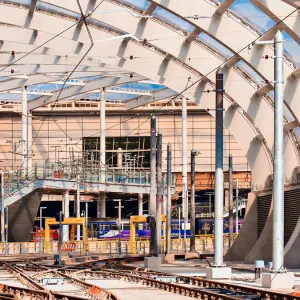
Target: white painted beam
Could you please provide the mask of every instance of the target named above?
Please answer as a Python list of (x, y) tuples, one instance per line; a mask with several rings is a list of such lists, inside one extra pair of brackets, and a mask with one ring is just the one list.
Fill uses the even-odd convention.
[(300, 67), (299, 67), (291, 73), (292, 80), (293, 78), (294, 80), (298, 78), (300, 78)]
[(240, 107), (238, 103), (235, 101), (234, 100), (230, 106), (231, 109), (235, 110), (239, 107)]
[(29, 9), (29, 14), (33, 15), (36, 8), (37, 0), (31, 0), (30, 6)]
[(284, 124), (284, 129), (286, 132), (296, 128), (299, 127), (299, 122), (296, 120), (289, 122)]
[(164, 89), (153, 93), (152, 97), (143, 96), (128, 100), (124, 105), (125, 110), (129, 110), (145, 105), (164, 99), (175, 96), (177, 93), (170, 89)]
[(232, 4), (235, 0), (224, 0), (218, 7), (215, 12), (216, 15), (221, 16), (226, 12), (226, 11)]
[(284, 2), (296, 8), (299, 8), (300, 6), (300, 0), (281, 0)]
[[(277, 25), (279, 26), (276, 26), (269, 31), (262, 35), (259, 39), (259, 41), (268, 41), (274, 39), (275, 36), (278, 31), (278, 30), (282, 30), (283, 29), (281, 24)], [(266, 45), (257, 45), (259, 47), (264, 46)]]
[(198, 27), (196, 27), (193, 31), (189, 33), (189, 34), (185, 40), (186, 43), (192, 43), (198, 36), (201, 32), (201, 29)]
[(164, 58), (165, 63), (166, 62), (169, 62), (173, 57), (174, 56), (169, 53), (167, 53)]
[(255, 138), (256, 140), (260, 142), (264, 141), (264, 138), (262, 134), (258, 134)]
[(258, 98), (263, 96), (272, 90), (273, 90), (273, 86), (272, 85), (268, 83), (269, 84), (267, 84), (263, 86), (256, 90), (258, 91), (255, 92), (255, 96), (258, 97)]
[(150, 16), (152, 15), (154, 11), (157, 7), (158, 6), (157, 3), (152, 2), (148, 8), (147, 8), (143, 14), (143, 16)]
[(239, 56), (237, 55), (233, 57), (228, 60), (223, 66), (224, 69), (227, 70), (228, 70), (235, 66), (238, 62), (242, 60), (243, 59)]

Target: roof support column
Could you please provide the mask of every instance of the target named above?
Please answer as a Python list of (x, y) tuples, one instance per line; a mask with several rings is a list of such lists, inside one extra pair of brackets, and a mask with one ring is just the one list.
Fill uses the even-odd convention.
[(214, 264), (216, 267), (223, 266), (223, 210), (224, 186), (223, 163), (223, 72), (219, 69), (216, 74), (216, 155), (215, 178), (215, 247)]
[(27, 114), (27, 151), (28, 159), (27, 157), (28, 163), (27, 161), (28, 171), (29, 177), (32, 173), (32, 142), (33, 144), (32, 137), (32, 115), (31, 111), (28, 111)]
[(157, 185), (156, 206), (156, 227), (157, 247), (157, 253), (160, 254), (162, 253), (161, 238), (161, 226), (162, 220), (161, 222), (162, 206), (162, 196), (163, 192), (162, 181), (162, 134), (158, 132), (157, 141)]
[(227, 278), (231, 278), (231, 268), (224, 266), (223, 255), (224, 255), (223, 250), (224, 241), (223, 232), (223, 214), (224, 192), (224, 185), (223, 162), (223, 117), (224, 111), (223, 107), (224, 87), (224, 76), (223, 71), (219, 68), (216, 73), (216, 142), (216, 149), (215, 184), (215, 226), (214, 239), (215, 237), (214, 246), (214, 263), (212, 267), (207, 268), (206, 276), (208, 279)]
[(28, 175), (28, 127), (28, 118), (27, 99), (27, 87), (23, 87), (22, 94), (22, 168), (20, 169), (24, 170), (24, 173), (27, 178)]
[(150, 177), (151, 175), (150, 184), (150, 196), (149, 203), (148, 208), (149, 206), (149, 212), (148, 212), (151, 219), (149, 220), (150, 234), (150, 255), (153, 256), (157, 254), (157, 249), (156, 228), (155, 224), (156, 208), (156, 195), (157, 191), (156, 186), (156, 152), (157, 154), (156, 145), (156, 117), (153, 115), (151, 119), (150, 145)]
[[(106, 113), (105, 108), (106, 110), (105, 103), (105, 92), (104, 88), (101, 92), (100, 101), (100, 156), (99, 154), (100, 162), (100, 168), (99, 181), (101, 182), (105, 182), (106, 168), (106, 159), (105, 146), (106, 134), (105, 121)], [(97, 216), (101, 218), (105, 218), (106, 216), (106, 207), (105, 192), (100, 192), (98, 200), (97, 211)]]
[(187, 102), (186, 98), (183, 98), (182, 101), (182, 203), (183, 207), (184, 227), (184, 237), (186, 243), (186, 231), (188, 219), (188, 211), (187, 190)]
[(284, 259), (284, 157), (283, 155), (284, 151), (283, 140), (284, 136), (283, 123), (283, 81), (284, 83), (283, 74), (283, 37), (280, 31), (278, 31), (275, 37), (275, 77), (275, 88), (274, 103), (275, 107), (274, 128), (274, 139), (275, 143), (274, 150), (274, 180), (273, 184), (274, 194), (274, 207), (273, 230), (273, 271), (279, 272), (283, 269)]

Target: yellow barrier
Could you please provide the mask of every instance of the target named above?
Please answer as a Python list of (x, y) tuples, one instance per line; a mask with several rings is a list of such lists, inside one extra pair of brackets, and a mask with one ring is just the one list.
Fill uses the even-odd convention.
[[(86, 219), (84, 218), (65, 218), (63, 222), (62, 221), (62, 225), (78, 225), (82, 226), (83, 242), (83, 251), (85, 254), (86, 250), (86, 233), (87, 235), (86, 228)], [(50, 252), (50, 226), (53, 225), (59, 225), (59, 222), (54, 218), (47, 218), (45, 222), (45, 253), (49, 254)]]
[[(143, 216), (131, 216), (130, 219), (130, 254), (135, 254), (136, 252), (135, 246), (136, 240), (136, 233), (135, 224), (138, 223), (146, 223), (147, 221), (147, 217)], [(163, 224), (164, 222), (164, 232), (166, 232), (166, 215), (161, 215), (161, 220)], [(164, 250), (166, 247), (166, 241), (165, 234), (163, 240), (164, 246)]]

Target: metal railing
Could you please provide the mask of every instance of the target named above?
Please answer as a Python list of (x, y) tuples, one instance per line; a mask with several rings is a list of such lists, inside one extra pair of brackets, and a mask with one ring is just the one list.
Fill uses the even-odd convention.
[[(87, 244), (87, 251), (84, 253), (83, 241), (70, 241), (62, 243), (62, 252), (70, 256), (77, 255), (81, 256), (89, 254), (118, 255), (119, 253), (119, 243), (118, 239), (111, 239), (109, 240), (89, 240)], [(58, 241), (53, 241), (47, 242), (49, 247), (45, 248), (46, 243), (38, 241), (39, 242), (16, 242), (0, 243), (0, 255), (36, 254), (53, 254), (58, 253)], [(210, 234), (196, 235), (196, 251), (202, 253), (213, 253), (214, 249), (214, 235)], [(189, 252), (190, 246), (190, 242), (189, 238), (175, 238), (171, 240), (171, 249), (172, 253), (182, 253)], [(135, 249), (137, 254), (142, 254), (146, 255), (149, 254), (149, 239), (137, 239), (135, 243)], [(126, 255), (130, 254), (130, 240), (121, 240), (121, 254)], [(224, 234), (224, 250), (228, 249), (228, 240), (229, 242), (228, 234)], [(165, 252), (163, 241), (162, 243), (162, 253)], [(45, 252), (46, 248), (49, 248), (49, 251)], [(233, 237), (237, 237), (236, 233)]]
[[(27, 174), (22, 171), (7, 171), (3, 173), (3, 196), (5, 197), (36, 180), (50, 179), (57, 180), (65, 180), (80, 181), (80, 185), (84, 187), (86, 183), (97, 183), (101, 182), (100, 163), (96, 161), (89, 161), (84, 163), (79, 164), (71, 163), (73, 164), (53, 163), (47, 162), (44, 164), (36, 164), (31, 171)], [(105, 169), (101, 171), (105, 174), (105, 182), (112, 183), (135, 184), (147, 185), (150, 184), (150, 172), (137, 169), (133, 170), (121, 168), (117, 168)]]

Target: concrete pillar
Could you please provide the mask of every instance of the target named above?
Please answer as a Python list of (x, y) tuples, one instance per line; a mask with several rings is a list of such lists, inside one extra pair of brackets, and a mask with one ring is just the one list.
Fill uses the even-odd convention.
[(27, 131), (28, 123), (28, 118), (27, 99), (27, 87), (23, 87), (22, 92), (22, 169), (24, 170), (24, 174), (27, 175), (28, 175), (28, 129)]
[[(106, 172), (106, 159), (105, 146), (106, 134), (105, 129), (106, 131), (105, 124), (105, 93), (104, 88), (101, 92), (100, 107), (100, 172), (99, 176), (100, 182), (105, 182), (106, 180), (105, 176)], [(106, 197), (105, 192), (100, 192), (98, 200), (97, 209), (97, 215), (101, 218), (105, 218), (106, 216), (106, 206), (105, 199)]]
[(106, 218), (106, 202), (105, 198), (106, 196), (105, 192), (100, 192), (98, 197), (97, 206), (97, 217), (100, 218)]
[[(69, 202), (69, 192), (68, 190), (64, 192), (63, 197), (63, 208), (64, 218), (68, 218), (70, 217)], [(63, 225), (63, 241), (69, 241), (69, 225)]]
[(143, 195), (144, 194), (140, 193), (138, 195), (138, 215), (141, 216), (143, 215)]
[(27, 113), (27, 147), (28, 163), (27, 161), (28, 169), (28, 174), (32, 174), (32, 114), (29, 110)]

